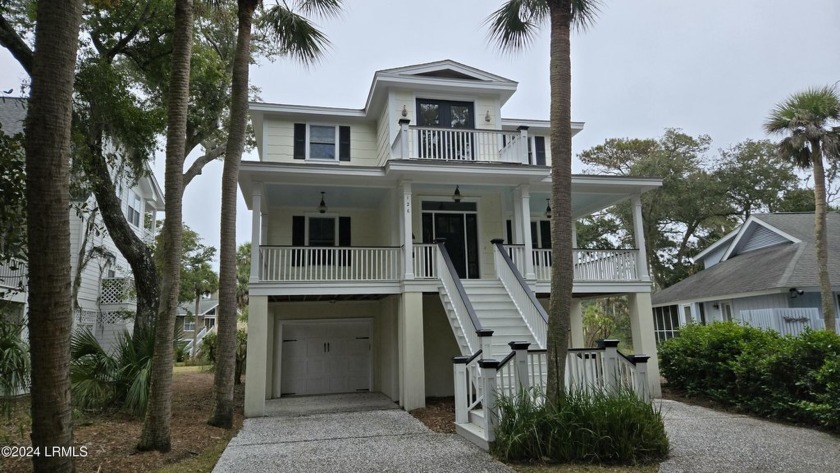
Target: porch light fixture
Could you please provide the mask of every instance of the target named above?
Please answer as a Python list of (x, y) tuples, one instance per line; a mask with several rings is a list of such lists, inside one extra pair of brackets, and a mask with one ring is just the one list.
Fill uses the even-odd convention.
[(485, 116), (484, 118), (487, 123), (491, 122), (491, 118), (489, 110), (489, 108), (486, 112)]
[(462, 199), (458, 184), (457, 186), (456, 184), (456, 189), (453, 193), (452, 198), (454, 202), (459, 203)]
[(804, 290), (798, 289), (795, 287), (789, 288), (790, 298), (796, 298), (804, 294)]
[(321, 191), (321, 199), (320, 203), (318, 207), (318, 212), (322, 214), (326, 213), (328, 209), (325, 203), (324, 197), (325, 193), (325, 192)]
[(404, 118), (408, 116), (408, 112), (406, 106), (407, 105), (404, 105), (401, 112), (401, 116)]
[(546, 206), (545, 214), (546, 218), (550, 219), (552, 215), (552, 210), (550, 206), (550, 199), (546, 198), (547, 204), (547, 208)]

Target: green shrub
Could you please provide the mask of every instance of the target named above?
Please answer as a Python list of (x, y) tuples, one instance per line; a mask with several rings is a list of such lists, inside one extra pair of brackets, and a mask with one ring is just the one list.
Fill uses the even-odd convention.
[(522, 393), (514, 399), (503, 397), (498, 402), (500, 420), (496, 430), (496, 439), (492, 448), (495, 455), (506, 461), (549, 461), (567, 463), (644, 464), (659, 461), (667, 456), (669, 445), (660, 412), (650, 404), (642, 401), (631, 391), (623, 391), (610, 395), (602, 393), (591, 394), (582, 392), (570, 393), (554, 404), (543, 403), (538, 392), (532, 390)]
[(8, 417), (11, 413), (11, 404), (9, 398), (26, 392), (29, 386), (30, 364), (30, 357), (27, 344), (21, 337), (23, 328), (23, 324), (18, 324), (5, 320), (2, 313), (0, 313), (0, 398), (4, 412)]
[(669, 385), (688, 394), (712, 399), (727, 405), (735, 406), (744, 411), (772, 418), (823, 426), (835, 430), (840, 430), (840, 368), (837, 361), (840, 356), (840, 336), (829, 332), (808, 330), (797, 337), (781, 336), (775, 332), (740, 326), (732, 323), (717, 323), (705, 326), (693, 326), (685, 328), (678, 337), (664, 342), (659, 349), (660, 365)]
[[(235, 367), (235, 384), (241, 384), (241, 375), (245, 370), (247, 347), (247, 332), (243, 329), (238, 329), (236, 335), (237, 341)], [(199, 348), (200, 355), (211, 365), (215, 365), (217, 354), (217, 342), (218, 338), (216, 332), (212, 332), (205, 335)]]

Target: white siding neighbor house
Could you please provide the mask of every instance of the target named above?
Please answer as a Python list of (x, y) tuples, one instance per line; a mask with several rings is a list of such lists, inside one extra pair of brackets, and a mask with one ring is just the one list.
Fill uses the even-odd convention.
[[(690, 322), (705, 324), (720, 321), (736, 321), (758, 327), (775, 330), (783, 334), (798, 334), (806, 327), (824, 329), (822, 317), (814, 238), (814, 213), (753, 214), (745, 223), (698, 254), (694, 260), (703, 264), (703, 270), (653, 295), (655, 327), (657, 341), (673, 337), (682, 325)], [(827, 220), (829, 275), (833, 290), (835, 311), (840, 307), (840, 213), (828, 212)]]
[[(239, 181), (244, 199), (253, 212), (245, 415), (264, 416), (267, 401), (285, 396), (366, 391), (382, 392), (407, 410), (424, 406), (426, 397), (455, 395), (457, 401), (476, 398), (475, 386), (453, 372), (474, 373), (480, 360), (502, 362), (494, 373), (510, 373), (511, 342), (526, 342), (529, 351), (519, 351), (533, 385), (543, 380), (546, 342), (546, 312), (549, 294), (552, 232), (548, 209), (551, 161), (548, 120), (504, 118), (502, 108), (518, 87), (514, 81), (449, 60), (376, 71), (363, 109), (351, 109), (252, 102), (250, 109), (260, 161), (242, 163)], [(588, 176), (573, 176), (573, 216), (581, 218), (626, 200), (634, 204), (636, 247), (619, 250), (575, 250), (572, 346), (583, 347), (581, 299), (626, 293), (631, 301), (635, 353), (651, 355), (644, 384), (655, 395), (659, 389), (650, 297), (651, 287), (643, 244), (640, 194), (662, 185), (659, 179)], [(591, 357), (576, 351), (567, 363), (573, 368)], [(458, 424), (465, 428), (472, 422), (460, 417)], [(575, 133), (583, 129), (583, 123), (573, 123)], [(632, 356), (618, 361), (632, 366)]]
[[(133, 314), (136, 309), (134, 286), (129, 265), (109, 236), (97, 207), (96, 200), (91, 193), (73, 202), (70, 210), (71, 270), (75, 295), (74, 308), (74, 330), (89, 329), (107, 350), (111, 349), (122, 331), (133, 328)], [(163, 197), (161, 189), (150, 170), (147, 175), (135, 181), (115, 167), (113, 171), (116, 181), (116, 191), (122, 203), (123, 212), (132, 228), (139, 237), (147, 241), (153, 241), (157, 213), (163, 210)], [(26, 265), (21, 262), (0, 263), (0, 298), (17, 316), (18, 320), (23, 320), (26, 312)], [(0, 98), (0, 123), (4, 132), (8, 134), (22, 133), (26, 113), (26, 101), (20, 98)]]

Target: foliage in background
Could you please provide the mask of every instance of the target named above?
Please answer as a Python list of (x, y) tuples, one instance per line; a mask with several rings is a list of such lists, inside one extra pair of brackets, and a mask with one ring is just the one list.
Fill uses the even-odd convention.
[(28, 346), (22, 337), (23, 324), (14, 322), (0, 307), (0, 400), (4, 413), (8, 416), (11, 412), (10, 398), (28, 391), (30, 376), (30, 362)]
[(572, 392), (560, 397), (556, 403), (542, 402), (541, 394), (532, 389), (513, 398), (503, 397), (499, 399), (500, 420), (496, 432), (496, 439), (492, 447), (493, 454), (505, 461), (521, 462), (544, 461), (564, 463), (645, 464), (660, 461), (668, 455), (669, 445), (661, 413), (652, 404), (641, 401), (632, 391), (622, 390), (611, 395), (601, 392), (594, 393)]
[(780, 336), (777, 332), (748, 327), (731, 322), (722, 322), (704, 326), (690, 325), (680, 330), (680, 336), (666, 341), (659, 346), (660, 369), (669, 386), (693, 396), (703, 397), (762, 416), (825, 427), (836, 432), (840, 430), (840, 336), (826, 331), (808, 331), (796, 337)]
[[(240, 328), (236, 332), (237, 337), (234, 379), (235, 384), (241, 384), (241, 376), (245, 371), (245, 366), (247, 351), (247, 330)], [(210, 332), (202, 340), (199, 350), (201, 357), (210, 364), (215, 366), (217, 357), (218, 349), (217, 343), (218, 339), (216, 332)]]
[(0, 194), (2, 198), (0, 205), (0, 263), (14, 259), (26, 260), (26, 233), (24, 152), (23, 147), (23, 134), (18, 134), (8, 137), (0, 127)]
[[(187, 225), (183, 225), (183, 236), (180, 278), (180, 285), (179, 302), (188, 302), (196, 300), (196, 294), (211, 293), (218, 289), (218, 276), (212, 268), (211, 263), (216, 253), (216, 248), (202, 244), (202, 237)], [(161, 257), (159, 249), (162, 235), (158, 231), (155, 241), (155, 257), (158, 270), (161, 271)], [(160, 229), (162, 228), (163, 220), (157, 222)]]
[(618, 297), (607, 297), (591, 300), (586, 300), (582, 304), (585, 347), (596, 347), (596, 340), (610, 338), (620, 340), (619, 349), (625, 354), (632, 353), (632, 337), (628, 301), (625, 296)]
[[(586, 172), (594, 174), (662, 178), (662, 187), (642, 195), (644, 232), (652, 279), (659, 288), (667, 287), (699, 270), (689, 258), (730, 231), (753, 213), (779, 211), (805, 211), (813, 209), (813, 204), (803, 197), (800, 181), (791, 164), (779, 158), (772, 142), (748, 140), (718, 152), (716, 159), (708, 155), (711, 139), (704, 135), (694, 137), (675, 129), (669, 129), (658, 139), (608, 139), (602, 144), (581, 152), (579, 158), (587, 167)], [(578, 224), (578, 246), (607, 248), (634, 247), (632, 211), (628, 202), (582, 220)]]

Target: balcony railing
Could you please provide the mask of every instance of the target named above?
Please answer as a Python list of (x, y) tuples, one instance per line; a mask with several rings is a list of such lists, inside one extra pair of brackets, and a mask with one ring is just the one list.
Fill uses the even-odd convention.
[(28, 271), (26, 264), (19, 261), (13, 260), (5, 263), (0, 263), (0, 288), (9, 289), (16, 291), (25, 291), (28, 283), (27, 277)]
[(415, 279), (436, 279), (436, 264), (437, 262), (436, 257), (437, 245), (433, 244), (413, 244), (413, 251), (414, 275)]
[[(638, 250), (633, 249), (607, 250), (573, 249), (574, 281), (639, 281), (639, 276), (637, 268)], [(552, 253), (550, 249), (532, 249), (532, 255), (535, 274), (537, 281), (551, 281), (551, 274)], [(523, 245), (505, 245), (509, 255), (522, 274), (525, 268), (524, 262), (525, 252)]]
[(260, 246), (261, 269), (260, 281), (297, 282), (343, 281), (396, 281), (401, 279), (401, 266), (400, 262), (402, 251), (400, 247), (311, 247), (289, 246)]
[(518, 163), (527, 164), (528, 160), (526, 135), (518, 131), (485, 130), (473, 129), (456, 129), (410, 126), (402, 126), (392, 146), (391, 155), (393, 159), (427, 159), (457, 161), (472, 161)]

